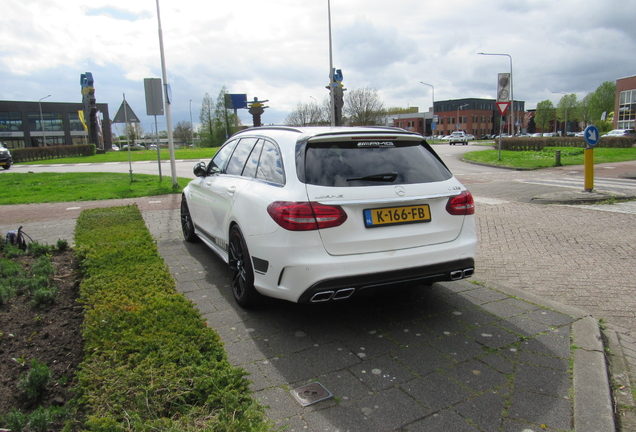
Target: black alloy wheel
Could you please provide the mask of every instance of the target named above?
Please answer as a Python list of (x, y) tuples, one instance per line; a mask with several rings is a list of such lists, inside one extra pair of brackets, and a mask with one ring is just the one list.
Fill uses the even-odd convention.
[(185, 240), (189, 242), (197, 242), (199, 239), (194, 230), (194, 226), (189, 210), (186, 199), (184, 195), (182, 195), (181, 208), (181, 222), (182, 232)]
[(256, 290), (254, 286), (254, 275), (250, 256), (245, 241), (239, 228), (235, 225), (230, 232), (228, 257), (228, 261), (233, 295), (238, 305), (244, 308), (249, 308), (254, 306), (259, 303), (260, 295)]

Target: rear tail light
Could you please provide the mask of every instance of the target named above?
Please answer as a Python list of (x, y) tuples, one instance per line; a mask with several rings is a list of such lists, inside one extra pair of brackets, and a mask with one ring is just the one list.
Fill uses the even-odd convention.
[(475, 213), (475, 207), (474, 200), (471, 194), (467, 191), (463, 191), (461, 194), (450, 198), (447, 203), (446, 208), (449, 214), (454, 215), (471, 215)]
[(346, 221), (347, 216), (342, 207), (324, 205), (314, 202), (274, 202), (268, 206), (267, 210), (269, 214), (276, 223), (285, 229), (292, 231), (306, 231), (334, 227), (341, 225)]

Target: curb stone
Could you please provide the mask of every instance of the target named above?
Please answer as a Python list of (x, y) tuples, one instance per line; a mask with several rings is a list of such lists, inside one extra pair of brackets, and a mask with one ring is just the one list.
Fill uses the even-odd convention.
[[(506, 294), (553, 310), (579, 319), (572, 324), (572, 338), (574, 362), (573, 375), (574, 397), (574, 431), (579, 432), (585, 432), (616, 431), (612, 393), (610, 387), (608, 365), (605, 356), (603, 343), (598, 322), (589, 314), (582, 309), (562, 304), (522, 291), (489, 282), (488, 287)], [(625, 373), (625, 385), (629, 387), (629, 379)]]

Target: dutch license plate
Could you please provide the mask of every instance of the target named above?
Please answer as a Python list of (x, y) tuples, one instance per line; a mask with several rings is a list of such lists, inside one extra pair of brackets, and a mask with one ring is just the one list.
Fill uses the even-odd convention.
[(426, 222), (431, 222), (431, 217), (429, 205), (423, 205), (370, 209), (363, 210), (365, 225), (367, 228), (390, 225)]

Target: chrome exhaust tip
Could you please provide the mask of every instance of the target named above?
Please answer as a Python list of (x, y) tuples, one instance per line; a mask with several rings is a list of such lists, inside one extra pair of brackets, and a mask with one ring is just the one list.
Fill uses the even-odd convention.
[(461, 270), (457, 270), (455, 271), (451, 271), (450, 274), (450, 279), (453, 280), (459, 280), (463, 278), (464, 272)]
[(335, 293), (334, 291), (323, 291), (325, 292), (320, 292), (315, 294), (311, 297), (310, 302), (314, 303), (321, 302), (325, 302), (331, 300)]
[(347, 299), (348, 298), (355, 292), (355, 288), (345, 288), (347, 289), (342, 289), (337, 291), (333, 297), (332, 299), (335, 300)]
[(468, 268), (463, 271), (463, 276), (464, 278), (468, 278), (472, 276), (473, 276), (474, 272), (474, 268)]

